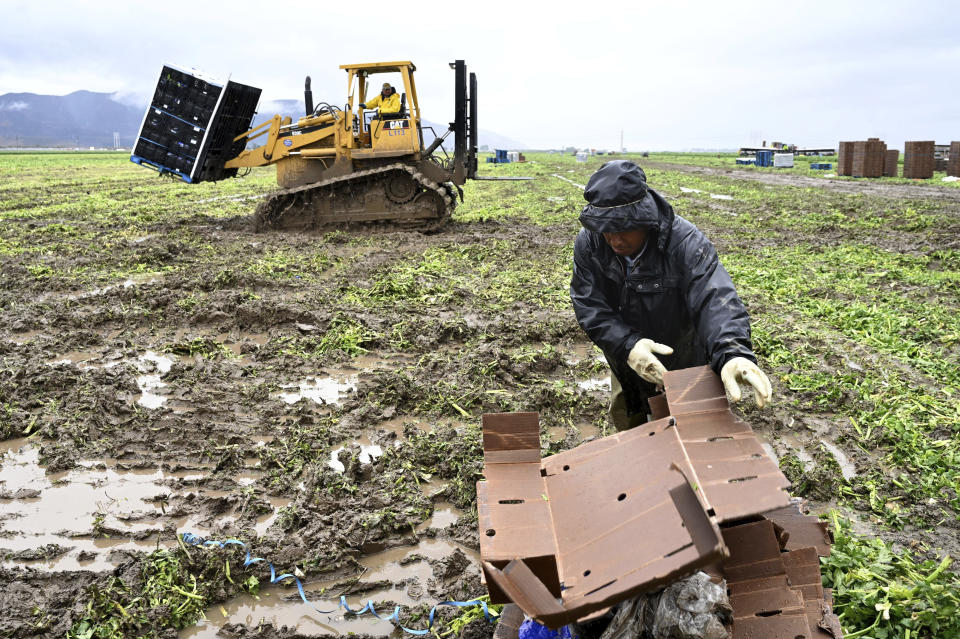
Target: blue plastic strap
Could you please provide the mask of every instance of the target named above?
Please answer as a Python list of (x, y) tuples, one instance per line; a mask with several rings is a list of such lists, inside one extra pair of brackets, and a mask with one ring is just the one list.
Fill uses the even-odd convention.
[(274, 565), (266, 559), (252, 556), (250, 550), (246, 548), (245, 544), (235, 539), (229, 539), (225, 541), (208, 540), (188, 532), (184, 532), (181, 537), (184, 543), (195, 546), (206, 547), (214, 546), (222, 549), (229, 545), (236, 545), (247, 550), (244, 562), (244, 568), (257, 563), (264, 563), (270, 567), (270, 583), (275, 584), (290, 578), (294, 579), (299, 594), (303, 602), (320, 614), (332, 614), (341, 609), (348, 613), (358, 616), (368, 612), (377, 618), (392, 623), (408, 634), (422, 636), (430, 632), (434, 624), (436, 611), (441, 606), (470, 607), (480, 605), (483, 611), (485, 619), (489, 622), (495, 621), (500, 615), (491, 615), (486, 602), (481, 600), (459, 601), (444, 601), (437, 604), (431, 609), (428, 618), (427, 628), (422, 630), (408, 628), (400, 624), (400, 606), (396, 606), (392, 614), (388, 617), (383, 617), (376, 612), (372, 601), (368, 600), (365, 606), (356, 611), (349, 607), (345, 596), (341, 595), (337, 609), (327, 611), (321, 610), (308, 600), (300, 579), (293, 574), (288, 573), (277, 576)]

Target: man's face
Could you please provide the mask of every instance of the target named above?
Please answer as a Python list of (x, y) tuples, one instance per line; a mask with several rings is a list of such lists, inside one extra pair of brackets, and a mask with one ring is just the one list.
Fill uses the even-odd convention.
[(392, 94), (393, 90), (392, 87), (390, 88), (384, 88), (381, 93), (383, 97), (388, 97)]
[(630, 230), (622, 232), (603, 233), (604, 238), (617, 255), (631, 256), (639, 252), (645, 244), (648, 233), (644, 230)]

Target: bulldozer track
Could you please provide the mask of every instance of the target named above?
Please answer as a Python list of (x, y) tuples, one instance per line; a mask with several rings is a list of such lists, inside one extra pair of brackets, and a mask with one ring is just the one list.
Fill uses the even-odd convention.
[(328, 221), (318, 221), (317, 226), (334, 226), (344, 224), (362, 224), (393, 225), (403, 229), (431, 232), (443, 227), (449, 220), (456, 205), (456, 198), (454, 187), (448, 183), (438, 183), (427, 178), (414, 167), (403, 163), (395, 163), (364, 170), (306, 185), (275, 191), (269, 194), (265, 200), (259, 204), (256, 210), (257, 228), (261, 230), (284, 228), (283, 217), (297, 206), (302, 195), (321, 192), (335, 185), (368, 180), (372, 177), (379, 177), (394, 171), (405, 171), (424, 190), (411, 198), (414, 202), (427, 192), (437, 193), (444, 205), (444, 211), (439, 217), (407, 220), (399, 219), (389, 219), (364, 221), (348, 220), (337, 220), (335, 215)]

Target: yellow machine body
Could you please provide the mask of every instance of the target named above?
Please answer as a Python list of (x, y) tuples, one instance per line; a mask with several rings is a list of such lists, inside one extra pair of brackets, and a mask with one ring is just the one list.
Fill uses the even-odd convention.
[[(408, 61), (400, 61), (340, 66), (348, 75), (346, 110), (315, 116), (303, 116), (294, 125), (290, 119), (277, 116), (237, 138), (252, 141), (267, 136), (263, 146), (243, 151), (238, 157), (226, 162), (225, 168), (241, 168), (276, 164), (278, 185), (287, 188), (313, 183), (337, 164), (352, 160), (370, 160), (409, 157), (418, 161), (421, 148), (420, 113), (414, 78), (415, 65)], [(354, 107), (366, 102), (372, 83), (368, 78), (381, 73), (399, 73), (402, 79), (405, 108), (399, 113), (381, 118), (375, 110), (354, 112)]]
[[(450, 132), (460, 131), (458, 149), (454, 159), (431, 156), (449, 132), (424, 149), (421, 116), (414, 76), (416, 68), (410, 61), (341, 65), (347, 76), (347, 101), (324, 104), (296, 121), (278, 115), (234, 139), (235, 143), (263, 141), (259, 147), (247, 149), (225, 163), (227, 169), (276, 165), (278, 185), (284, 190), (272, 194), (258, 209), (258, 218), (268, 226), (290, 228), (310, 227), (339, 222), (387, 220), (416, 223), (445, 221), (450, 215), (463, 182), (476, 174), (475, 109), (467, 116), (466, 66), (460, 60), (450, 65), (456, 70), (458, 127), (451, 126)], [(381, 83), (371, 78), (383, 74), (399, 75), (402, 88), (400, 113), (386, 114), (359, 108), (380, 89)], [(471, 154), (466, 151), (466, 138), (471, 140)], [(312, 110), (312, 92), (305, 102)], [(470, 75), (471, 87), (475, 90), (475, 75)]]

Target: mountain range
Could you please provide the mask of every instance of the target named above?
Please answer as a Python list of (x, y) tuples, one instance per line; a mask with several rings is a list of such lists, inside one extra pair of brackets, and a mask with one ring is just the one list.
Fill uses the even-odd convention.
[[(77, 91), (66, 95), (58, 96), (29, 93), (8, 93), (0, 96), (0, 147), (43, 148), (115, 148), (115, 133), (119, 148), (132, 148), (139, 131), (147, 105), (132, 105), (116, 100), (116, 94), (85, 91)], [(295, 120), (304, 114), (302, 100), (271, 100), (261, 104), (261, 111), (254, 119), (254, 126), (278, 113), (291, 116)], [(479, 145), (494, 148), (517, 149), (524, 148), (523, 143), (484, 129), (479, 129)], [(441, 135), (448, 126), (423, 120), (425, 142), (429, 144), (433, 138), (428, 126)], [(449, 151), (453, 148), (452, 134), (444, 145)]]

